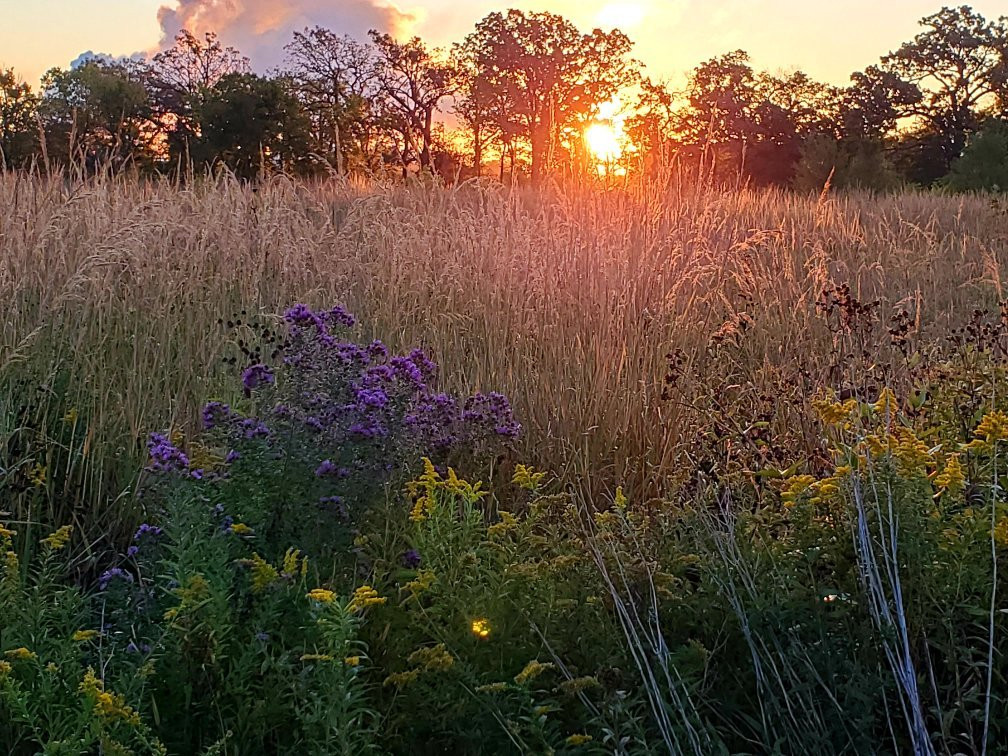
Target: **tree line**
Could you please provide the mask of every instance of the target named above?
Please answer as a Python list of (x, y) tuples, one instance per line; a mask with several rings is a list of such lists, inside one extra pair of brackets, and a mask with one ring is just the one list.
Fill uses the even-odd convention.
[(615, 170), (648, 171), (672, 164), (711, 178), (812, 189), (825, 184), (879, 188), (903, 182), (1008, 190), (1008, 17), (989, 21), (968, 6), (945, 7), (920, 21), (921, 33), (835, 87), (798, 72), (783, 74), (755, 70), (744, 50), (730, 52), (699, 64), (679, 89), (648, 77), (642, 64), (632, 57), (632, 41), (620, 30), (583, 32), (559, 14), (512, 10), (487, 14), (466, 38), (447, 49), (434, 48), (418, 37), (402, 41), (375, 30), (363, 41), (316, 26), (294, 34), (285, 48), (285, 64), (267, 75), (253, 74), (248, 59), (212, 34), (179, 33), (172, 46), (146, 61), (94, 58), (74, 68), (48, 70), (37, 93), (10, 70), (0, 72), (0, 160), (5, 168), (75, 165), (89, 171), (126, 169), (163, 172), (223, 166), (245, 179), (276, 171), (300, 175), (403, 175), (425, 172), (451, 178), (485, 174), (539, 181), (548, 174), (594, 172), (599, 165), (584, 137), (588, 125), (603, 120), (617, 97), (629, 112), (622, 124), (626, 144)]

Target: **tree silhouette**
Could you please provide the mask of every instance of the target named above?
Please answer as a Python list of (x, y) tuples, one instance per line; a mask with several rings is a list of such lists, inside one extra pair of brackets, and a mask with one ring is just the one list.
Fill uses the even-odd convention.
[(455, 63), (442, 58), (439, 51), (429, 49), (417, 36), (402, 44), (389, 35), (372, 30), (370, 35), (377, 54), (376, 78), (379, 84), (380, 103), (389, 124), (403, 137), (401, 155), (404, 174), (410, 156), (417, 156), (421, 169), (431, 169), (434, 114), (442, 101), (456, 91), (458, 78)]
[(360, 142), (366, 139), (366, 122), (369, 118), (377, 80), (377, 61), (373, 48), (320, 26), (294, 33), (293, 41), (287, 45), (286, 71), (296, 85), (299, 98), (312, 123), (312, 132), (315, 151), (325, 156), (340, 176), (346, 172), (346, 154), (354, 150), (353, 140), (357, 142), (357, 152), (361, 151)]
[(563, 130), (591, 117), (600, 104), (609, 100), (636, 75), (636, 68), (628, 58), (631, 41), (621, 31), (582, 33), (565, 18), (551, 13), (525, 13), (516, 9), (503, 13), (491, 13), (478, 23), (476, 29), (464, 42), (472, 61), (471, 74), (482, 80), (487, 88), (505, 98), (496, 111), (507, 119), (496, 124), (504, 134), (512, 124), (518, 126), (531, 148), (531, 171), (533, 182), (537, 181), (552, 167)]
[(993, 109), (996, 101), (1004, 102), (1008, 88), (1008, 26), (1005, 21), (990, 22), (966, 5), (955, 8), (946, 7), (920, 21), (924, 31), (895, 51), (883, 57), (880, 68), (888, 77), (890, 98), (900, 115), (916, 117), (940, 138), (938, 142), (943, 161), (941, 168), (943, 173), (962, 152), (969, 134), (979, 126), (984, 108)]
[(36, 150), (38, 130), (36, 122), (38, 99), (27, 84), (19, 80), (12, 69), (0, 70), (0, 167), (9, 166), (13, 167), (25, 165), (30, 162)]

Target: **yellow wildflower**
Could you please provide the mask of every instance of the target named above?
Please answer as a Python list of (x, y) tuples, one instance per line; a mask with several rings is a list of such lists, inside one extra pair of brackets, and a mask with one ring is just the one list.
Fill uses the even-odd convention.
[(567, 745), (574, 746), (580, 746), (588, 743), (594, 740), (592, 736), (585, 734), (573, 734), (568, 736), (565, 741)]
[(600, 683), (595, 677), (589, 676), (584, 676), (561, 682), (558, 689), (568, 695), (574, 695), (583, 691), (595, 688), (600, 687)]
[(63, 416), (62, 421), (66, 424), (70, 425), (75, 424), (78, 418), (78, 411), (76, 407), (72, 408)]
[(539, 676), (545, 671), (552, 669), (554, 665), (551, 663), (542, 663), (537, 660), (532, 660), (526, 665), (522, 671), (515, 676), (514, 681), (518, 684), (522, 684)]
[(415, 579), (406, 583), (404, 587), (412, 593), (417, 594), (430, 589), (436, 580), (435, 572), (431, 570), (421, 569), (417, 574)]
[(410, 513), (410, 520), (413, 522), (421, 522), (431, 515), (432, 509), (431, 499), (427, 496), (420, 496), (416, 501)]
[(260, 593), (264, 591), (279, 578), (276, 568), (259, 555), (258, 553), (254, 552), (250, 560), (245, 560), (250, 567), (252, 589), (254, 593)]
[(293, 548), (289, 548), (285, 554), (282, 565), (282, 573), (284, 577), (289, 579), (300, 573), (302, 576), (306, 573), (307, 567), (307, 557), (302, 559), (300, 556), (300, 550)]
[(394, 686), (400, 689), (416, 680), (420, 673), (420, 669), (411, 669), (402, 672), (390, 674), (383, 682), (383, 686)]
[(17, 532), (9, 529), (2, 525), (0, 525), (0, 542), (6, 542), (10, 541)]
[(504, 510), (499, 510), (498, 513), (501, 518), (501, 522), (491, 525), (488, 529), (488, 537), (494, 537), (503, 534), (517, 526), (517, 520), (513, 514)]
[(991, 411), (984, 415), (974, 432), (977, 439), (967, 444), (966, 448), (971, 450), (986, 448), (1000, 441), (1008, 440), (1008, 414), (1001, 411)]
[(484, 618), (476, 618), (471, 623), (471, 632), (477, 637), (481, 639), (485, 639), (489, 637), (491, 633), (491, 627), (489, 621)]
[(858, 407), (858, 401), (852, 398), (842, 402), (833, 401), (832, 399), (827, 398), (825, 399), (816, 399), (811, 402), (813, 410), (825, 426), (837, 426), (848, 420)]
[(94, 701), (93, 705), (95, 714), (104, 722), (111, 723), (119, 719), (135, 726), (140, 726), (140, 718), (138, 713), (125, 703), (125, 699), (120, 695), (105, 691), (103, 682), (96, 677), (93, 669), (89, 668), (79, 687), (80, 692)]
[(354, 655), (352, 656), (348, 656), (344, 658), (344, 664), (351, 667), (355, 667), (359, 666), (361, 658), (359, 655)]
[(60, 528), (42, 540), (41, 543), (53, 551), (58, 551), (62, 549), (66, 546), (70, 539), (73, 528), (70, 524)]
[(12, 665), (8, 662), (4, 660), (0, 660), (0, 680), (1, 680), (12, 671)]
[(531, 491), (535, 490), (541, 486), (542, 482), (546, 475), (546, 472), (536, 472), (532, 467), (521, 464), (516, 465), (512, 479), (512, 483), (524, 489)]
[(230, 529), (232, 533), (241, 536), (249, 536), (254, 533), (253, 529), (244, 523), (238, 522), (231, 525)]
[(29, 472), (29, 482), (36, 487), (41, 487), (46, 483), (47, 475), (47, 467), (40, 464), (38, 464)]
[(814, 476), (805, 474), (793, 476), (785, 481), (784, 486), (781, 491), (781, 502), (788, 506), (793, 506), (803, 494), (804, 494), (815, 484), (816, 480)]
[(383, 597), (379, 597), (377, 591), (369, 585), (363, 585), (356, 589), (348, 605), (347, 610), (352, 613), (359, 612), (372, 606), (386, 604), (387, 598)]
[(964, 490), (965, 484), (965, 478), (959, 454), (952, 454), (947, 461), (945, 467), (935, 478), (935, 484), (938, 486), (940, 495), (948, 494), (951, 496), (957, 496)]
[(36, 654), (25, 647), (20, 647), (18, 648), (12, 649), (5, 652), (5, 656), (10, 659), (21, 661), (30, 660), (37, 660), (37, 654)]
[(625, 511), (627, 508), (628, 501), (624, 493), (622, 486), (618, 486), (616, 489), (614, 499), (614, 505), (618, 510)]
[(333, 591), (321, 588), (315, 588), (307, 594), (307, 598), (322, 603), (331, 603), (334, 601), (335, 595)]
[(300, 661), (315, 662), (325, 662), (332, 661), (333, 657), (327, 654), (305, 654), (300, 657)]
[(928, 446), (923, 441), (919, 440), (911, 429), (904, 427), (899, 427), (896, 431), (896, 442), (892, 450), (893, 457), (900, 465), (905, 473), (913, 473), (918, 472), (927, 465), (933, 462)]
[(97, 630), (89, 629), (91, 630), (78, 630), (73, 634), (72, 639), (75, 642), (84, 642), (92, 640), (98, 636), (99, 634)]
[(451, 668), (454, 664), (454, 659), (447, 650), (442, 642), (432, 647), (424, 647), (416, 650), (409, 655), (408, 660), (409, 663), (425, 671), (443, 671)]
[(1003, 548), (1008, 546), (1008, 516), (1002, 516), (996, 523), (993, 533), (995, 544)]
[(876, 413), (891, 415), (895, 413), (899, 407), (898, 401), (894, 393), (889, 387), (885, 387), (881, 392), (877, 400), (872, 406)]

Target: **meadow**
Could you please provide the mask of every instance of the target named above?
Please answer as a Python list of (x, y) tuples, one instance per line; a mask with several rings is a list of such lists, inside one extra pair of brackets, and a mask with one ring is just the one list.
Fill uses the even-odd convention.
[[(1008, 436), (1004, 382), (1008, 321), (1002, 306), (1008, 210), (1005, 200), (924, 192), (804, 195), (695, 186), (675, 174), (608, 185), (572, 183), (534, 189), (471, 181), (457, 186), (200, 179), (184, 185), (125, 177), (79, 180), (2, 174), (0, 180), (0, 504), (8, 546), (0, 710), (11, 723), (0, 742), (14, 753), (151, 752), (191, 753), (318, 752), (612, 753), (995, 752), (1008, 735), (1006, 662), (996, 649), (1006, 629), (997, 560), (1008, 543), (998, 452)], [(405, 409), (372, 476), (351, 493), (315, 490), (349, 442), (321, 441), (292, 427), (285, 441), (215, 436), (205, 407), (211, 399), (254, 419), (260, 390), (292, 407), (294, 386), (335, 394), (368, 381), (299, 340), (344, 320), (337, 304), (356, 317), (347, 337), (363, 347), (378, 338), (396, 355), (418, 348), (438, 366), (423, 381), (452, 396), (504, 394), (522, 431), (513, 438), (477, 399), (460, 417), (497, 428), (434, 457)], [(331, 536), (292, 501), (321, 493), (342, 511)], [(259, 462), (203, 481), (218, 448)], [(280, 360), (292, 340), (314, 372)], [(118, 557), (156, 531), (156, 549)], [(54, 703), (67, 692), (82, 703), (73, 714)], [(373, 473), (360, 450), (353, 459), (365, 478)], [(149, 483), (155, 469), (185, 480)], [(282, 627), (290, 644), (267, 652)]]

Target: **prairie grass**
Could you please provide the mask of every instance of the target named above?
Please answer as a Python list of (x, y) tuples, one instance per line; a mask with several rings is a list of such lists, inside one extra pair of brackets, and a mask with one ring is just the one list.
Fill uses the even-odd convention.
[[(203, 401), (221, 395), (235, 369), (221, 364), (232, 337), (218, 322), (246, 313), (270, 316), (297, 300), (316, 305), (339, 302), (358, 315), (367, 332), (396, 348), (418, 344), (430, 350), (451, 390), (495, 389), (509, 395), (525, 428), (523, 459), (554, 471), (592, 501), (620, 482), (638, 499), (656, 497), (688, 456), (691, 430), (683, 405), (660, 400), (667, 354), (678, 348), (695, 373), (758, 386), (777, 369), (799, 365), (815, 376), (828, 371), (831, 334), (816, 315), (815, 301), (830, 283), (847, 283), (860, 300), (880, 300), (883, 317), (902, 307), (910, 312), (916, 330), (938, 335), (963, 322), (974, 308), (1001, 301), (1008, 222), (1006, 208), (981, 197), (949, 197), (912, 192), (891, 196), (850, 195), (820, 198), (772, 192), (713, 192), (659, 180), (618, 187), (557, 186), (538, 191), (472, 182), (457, 187), (302, 184), (280, 179), (253, 188), (222, 177), (179, 186), (169, 182), (105, 178), (84, 182), (0, 175), (0, 301), (6, 306), (0, 338), (0, 445), (29, 420), (44, 428), (72, 407), (84, 450), (69, 481), (87, 501), (50, 500), (53, 520), (80, 507), (107, 507), (112, 519), (129, 498), (144, 435), (153, 428), (194, 426)], [(712, 334), (742, 311), (752, 320), (745, 348), (730, 362), (715, 359), (707, 348)]]

